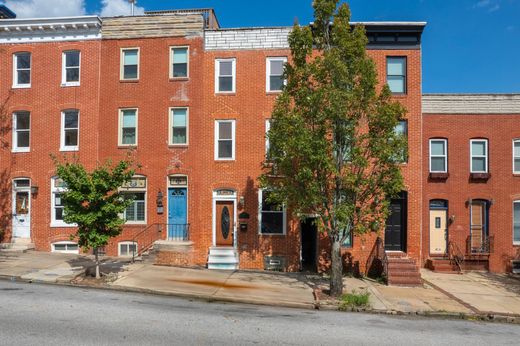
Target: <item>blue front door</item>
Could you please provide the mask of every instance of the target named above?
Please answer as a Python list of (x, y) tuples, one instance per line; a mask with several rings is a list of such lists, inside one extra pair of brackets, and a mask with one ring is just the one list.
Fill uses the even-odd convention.
[(185, 240), (187, 236), (187, 188), (170, 188), (168, 192), (169, 199), (168, 202), (169, 209), (168, 214), (168, 236), (170, 240)]

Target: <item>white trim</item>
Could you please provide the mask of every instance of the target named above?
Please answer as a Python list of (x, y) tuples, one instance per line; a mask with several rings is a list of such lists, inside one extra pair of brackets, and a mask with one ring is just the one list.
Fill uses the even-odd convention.
[[(14, 225), (15, 221), (15, 217), (17, 216), (16, 209), (16, 192), (28, 192), (28, 211), (27, 216), (28, 214), (29, 223), (28, 227), (29, 239), (32, 235), (31, 228), (32, 220), (31, 222), (32, 210), (32, 200), (31, 191), (32, 179), (24, 177), (19, 177), (12, 180), (12, 201), (11, 199), (12, 207), (11, 205), (12, 217), (11, 223), (12, 235), (13, 238), (18, 238), (16, 230)], [(20, 180), (26, 180), (29, 182), (28, 186), (17, 187), (16, 182)]]
[(514, 209), (515, 204), (520, 204), (520, 200), (514, 200), (513, 202), (512, 219), (513, 219), (512, 224), (513, 225), (512, 230), (513, 234), (512, 235), (513, 245), (520, 245), (520, 239), (519, 239), (515, 241), (515, 237), (514, 233), (515, 223), (514, 218), (515, 220), (515, 207)]
[[(30, 152), (31, 140), (31, 113), (27, 111), (15, 111), (17, 112), (13, 112), (12, 119), (12, 152), (15, 153)], [(18, 120), (17, 118), (19, 113), (28, 113), (29, 115), (29, 129), (27, 130), (22, 130), (24, 131), (28, 131), (29, 133), (29, 146), (27, 147), (18, 147), (17, 145), (18, 139), (18, 135), (17, 124)]]
[(520, 174), (520, 169), (519, 171), (515, 171), (515, 158), (519, 158), (517, 159), (520, 160), (520, 156), (515, 157), (515, 143), (519, 143), (520, 145), (520, 138), (515, 138), (517, 139), (513, 139), (512, 144), (512, 166), (513, 174)]
[[(31, 88), (32, 78), (32, 55), (34, 55), (30, 52), (20, 51), (21, 52), (17, 52), (13, 53), (13, 71), (12, 78), (13, 82), (12, 84), (12, 88)], [(21, 54), (29, 54), (29, 83), (22, 84), (18, 83), (18, 73), (17, 63), (18, 55), (20, 55)], [(28, 69), (23, 69), (26, 70)]]
[[(228, 94), (235, 93), (236, 91), (236, 58), (217, 58), (219, 59), (215, 59), (215, 93), (218, 94)], [(219, 88), (220, 66), (221, 61), (222, 62), (232, 62), (232, 90), (230, 91), (220, 91)]]
[[(220, 120), (215, 120), (214, 139), (214, 159), (217, 161), (234, 161), (235, 159), (235, 152), (236, 142), (235, 144), (236, 138), (235, 132), (236, 128), (235, 125), (236, 121), (233, 119), (224, 119)], [(219, 129), (220, 123), (231, 123), (232, 125), (232, 139), (231, 137), (232, 145), (232, 155), (231, 157), (221, 158), (220, 159), (218, 149), (219, 137)], [(222, 139), (225, 140), (230, 140), (228, 139)]]
[[(76, 243), (69, 241), (59, 241), (61, 242), (56, 242), (51, 244), (51, 252), (56, 253), (62, 253), (75, 254), (79, 254), (79, 245)], [(67, 245), (65, 246), (73, 245), (78, 247), (77, 250), (57, 250), (55, 249), (55, 245)]]
[[(62, 52), (62, 77), (61, 86), (63, 87), (80, 86), (81, 76), (81, 51), (79, 50), (67, 50)], [(78, 57), (78, 65), (77, 67), (79, 71), (78, 72), (78, 81), (68, 82), (66, 80), (66, 74), (67, 70), (66, 63), (66, 57), (67, 53), (74, 53), (77, 52), (79, 56)], [(72, 67), (70, 68), (74, 68), (76, 67)]]
[[(169, 47), (170, 51), (169, 78), (174, 80), (181, 79), (189, 79), (190, 73), (189, 74), (190, 68), (190, 47), (188, 46), (182, 45), (180, 46), (171, 46)], [(173, 53), (174, 49), (178, 49), (180, 48), (186, 48), (187, 52), (187, 63), (186, 61), (187, 67), (187, 72), (185, 77), (174, 77), (173, 74), (174, 55)]]
[[(432, 173), (447, 173), (448, 171), (448, 146), (447, 139), (437, 138), (431, 138), (429, 141), (429, 172)], [(438, 158), (443, 156), (444, 160), (444, 167), (445, 169), (441, 171), (433, 171), (432, 168), (432, 158), (434, 157)], [(432, 142), (443, 142), (444, 144), (444, 155), (432, 155)]]
[(75, 227), (78, 225), (76, 224), (69, 224), (65, 222), (62, 220), (56, 220), (55, 217), (55, 194), (59, 193), (63, 193), (67, 189), (63, 187), (56, 187), (55, 184), (55, 180), (59, 178), (60, 177), (55, 176), (51, 178), (51, 184), (50, 199), (51, 197), (50, 205), (51, 209), (50, 210), (51, 216), (50, 223), (50, 227), (54, 228), (58, 227), (62, 227), (66, 228)]
[[(138, 81), (140, 77), (140, 47), (123, 47), (121, 48), (120, 49), (120, 80), (123, 81)], [(127, 51), (134, 51), (132, 50), (137, 50), (137, 77), (135, 78), (124, 78), (124, 52)]]
[[(60, 140), (60, 151), (78, 151), (79, 149), (80, 135), (80, 114), (79, 110), (75, 109), (69, 109), (61, 112), (61, 119)], [(77, 144), (74, 146), (66, 146), (65, 143), (65, 113), (68, 112), (76, 112), (77, 114), (77, 129), (76, 127), (77, 135)]]
[(121, 245), (125, 245), (127, 246), (131, 245), (135, 245), (135, 248), (134, 253), (137, 257), (138, 251), (138, 242), (130, 241), (120, 241), (122, 242), (118, 242), (117, 249), (118, 247), (118, 257), (126, 257), (124, 258), (132, 257), (133, 254), (128, 254), (129, 250), (129, 248), (127, 248), (127, 255), (122, 255), (121, 252)]
[[(186, 223), (189, 224), (189, 176), (184, 174), (171, 174), (166, 176), (167, 180), (166, 191), (166, 212), (164, 213), (166, 216), (166, 223), (169, 223), (169, 193), (170, 189), (179, 188), (185, 188), (186, 190)], [(175, 177), (173, 176), (186, 177), (186, 185), (171, 186), (170, 183), (170, 177)], [(166, 237), (168, 237), (168, 234), (166, 234)]]
[[(118, 130), (118, 146), (121, 147), (137, 147), (138, 143), (138, 108), (121, 108), (119, 109)], [(131, 144), (124, 144), (122, 143), (123, 135), (122, 136), (123, 128), (122, 129), (123, 121), (123, 112), (126, 110), (134, 110), (135, 112), (135, 143)]]
[[(470, 172), (473, 173), (488, 173), (489, 169), (488, 168), (488, 158), (489, 154), (488, 149), (488, 140), (486, 139), (471, 139), (470, 142)], [(473, 160), (474, 156), (476, 158), (485, 158), (485, 167), (484, 171), (477, 171), (473, 169)], [(473, 143), (475, 143), (476, 142), (484, 142), (485, 144), (485, 154), (483, 155), (473, 155)]]
[[(232, 189), (216, 189), (213, 191), (212, 206), (212, 246), (217, 246), (216, 241), (216, 201), (229, 201), (233, 202), (234, 215), (233, 222), (233, 246), (235, 250), (238, 244), (237, 233), (237, 217), (238, 219), (237, 210), (237, 194), (236, 190)], [(232, 190), (234, 193), (230, 195), (221, 196), (216, 193), (220, 190)]]
[[(187, 146), (189, 143), (189, 107), (169, 107), (168, 124), (168, 142), (169, 146)], [(173, 143), (173, 111), (177, 109), (181, 109), (186, 110), (186, 142), (184, 143)]]
[(282, 212), (283, 214), (283, 224), (283, 228), (282, 233), (262, 233), (261, 229), (262, 227), (262, 215), (263, 209), (262, 211), (263, 206), (262, 201), (263, 193), (264, 189), (258, 189), (258, 234), (262, 236), (285, 236), (287, 233), (287, 213), (285, 205), (284, 206), (282, 211), (277, 211), (276, 213)]
[(126, 209), (122, 212), (122, 217), (125, 221), (125, 225), (143, 225), (147, 224), (148, 216), (148, 209), (147, 211), (148, 205), (148, 181), (147, 176), (135, 174), (132, 178), (145, 178), (145, 188), (135, 187), (136, 188), (128, 187), (123, 187), (119, 189), (119, 193), (123, 194), (140, 193), (144, 193), (144, 220), (134, 220), (132, 221), (126, 220)]
[[(271, 62), (276, 61), (282, 61), (285, 65), (287, 62), (287, 57), (267, 57), (266, 60), (266, 92), (269, 93), (278, 93), (282, 91), (283, 90), (271, 90), (270, 80), (271, 74)], [(288, 80), (284, 79), (284, 85), (286, 85), (287, 81)]]

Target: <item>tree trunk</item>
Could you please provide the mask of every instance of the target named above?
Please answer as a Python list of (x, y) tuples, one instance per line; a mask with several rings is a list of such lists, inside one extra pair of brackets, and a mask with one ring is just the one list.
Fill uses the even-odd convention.
[(341, 245), (339, 239), (333, 239), (337, 237), (333, 237), (331, 244), (332, 247), (331, 252), (331, 265), (330, 288), (330, 295), (336, 297), (340, 296), (343, 292), (343, 266), (341, 254)]
[(100, 272), (99, 259), (98, 248), (95, 248), (94, 251), (95, 258), (96, 270), (96, 279), (100, 279)]

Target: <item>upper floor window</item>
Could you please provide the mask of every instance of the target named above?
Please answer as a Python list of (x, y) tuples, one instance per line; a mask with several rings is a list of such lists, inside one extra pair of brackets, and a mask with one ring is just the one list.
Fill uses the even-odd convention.
[(235, 120), (217, 120), (215, 123), (215, 160), (235, 160)]
[(61, 144), (60, 149), (63, 151), (77, 151), (79, 148), (79, 110), (68, 110), (63, 112), (62, 111), (61, 132)]
[(236, 76), (236, 59), (232, 58), (230, 59), (217, 59), (215, 63), (215, 93), (231, 93), (235, 92)]
[(171, 47), (171, 65), (170, 78), (187, 78), (189, 75), (189, 51), (188, 47)]
[(20, 53), (15, 53), (13, 56), (13, 65), (14, 69), (13, 74), (13, 88), (29, 88), (31, 85), (31, 53), (27, 52), (22, 52)]
[(407, 89), (407, 70), (406, 57), (387, 57), (387, 83), (390, 89), (393, 94), (405, 94)]
[(126, 48), (121, 50), (121, 72), (120, 70), (122, 80), (139, 80), (139, 48)]
[(184, 145), (188, 144), (188, 108), (170, 108), (170, 145)]
[(274, 92), (281, 91), (285, 84), (285, 80), (283, 76), (284, 69), (284, 65), (288, 62), (286, 57), (269, 57), (266, 61), (266, 92)]
[(67, 51), (63, 52), (62, 61), (62, 85), (67, 86), (76, 86), (80, 85), (80, 51)]
[(121, 192), (125, 197), (132, 198), (132, 204), (126, 208), (123, 217), (127, 223), (136, 223), (141, 224), (146, 222), (146, 183), (147, 185), (146, 177), (140, 176), (134, 176), (129, 182), (125, 183), (121, 189)]
[(282, 235), (286, 234), (286, 212), (285, 207), (276, 205), (269, 201), (269, 191), (265, 190), (259, 190), (259, 201), (260, 205), (259, 210), (259, 214), (260, 234), (273, 234)]
[(13, 113), (13, 139), (12, 152), (30, 152), (30, 113), (25, 111)]
[(520, 174), (520, 139), (517, 139), (513, 141), (513, 173), (516, 174)]
[(119, 146), (132, 146), (137, 145), (137, 118), (138, 116), (137, 109), (121, 109), (119, 116)]
[[(406, 120), (400, 120), (394, 129), (395, 134), (402, 137), (407, 141), (408, 135), (408, 121)], [(408, 159), (408, 154), (407, 147), (404, 147), (401, 153), (399, 153), (396, 159), (397, 162), (405, 163)]]
[(430, 142), (430, 173), (447, 173), (447, 139), (431, 139)]
[(470, 141), (470, 151), (471, 161), (470, 166), (471, 164), (470, 171), (472, 173), (488, 173), (488, 141), (484, 139), (474, 139)]

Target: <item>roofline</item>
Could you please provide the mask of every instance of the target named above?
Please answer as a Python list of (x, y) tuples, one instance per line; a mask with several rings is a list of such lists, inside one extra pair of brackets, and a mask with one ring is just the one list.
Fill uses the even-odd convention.
[[(428, 22), (409, 22), (399, 21), (391, 22), (393, 21), (370, 22), (350, 22), (350, 25), (354, 26), (359, 25), (369, 26), (376, 27), (412, 27), (424, 29)], [(239, 30), (247, 30), (270, 29), (292, 29), (294, 26), (256, 26), (252, 27), (233, 27), (229, 28), (207, 29), (207, 31), (215, 30), (213, 31)], [(309, 25), (313, 25), (313, 22), (310, 22)]]
[(35, 24), (43, 22), (48, 22), (71, 21), (85, 21), (89, 20), (96, 19), (101, 23), (101, 17), (94, 15), (88, 15), (84, 16), (78, 16), (56, 17), (32, 18), (24, 18), (8, 19), (4, 19), (0, 20), (0, 25), (11, 24)]

